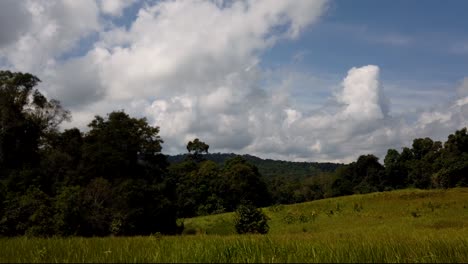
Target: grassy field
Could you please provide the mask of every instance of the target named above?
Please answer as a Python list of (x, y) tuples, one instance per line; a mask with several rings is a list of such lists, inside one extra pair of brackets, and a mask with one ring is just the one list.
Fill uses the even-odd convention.
[(147, 237), (71, 238), (54, 238), (48, 239), (26, 238), (0, 239), (0, 262), (445, 262), (468, 262), (468, 188), (457, 188), (448, 190), (405, 190), (334, 198), (293, 205), (264, 208), (264, 212), (270, 217), (270, 231), (268, 235), (234, 235), (233, 214), (225, 214), (185, 219), (186, 232), (196, 234), (170, 237), (156, 235)]

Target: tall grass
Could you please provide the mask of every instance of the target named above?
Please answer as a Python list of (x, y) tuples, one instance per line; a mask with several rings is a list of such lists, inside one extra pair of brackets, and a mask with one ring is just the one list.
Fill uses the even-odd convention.
[(441, 262), (445, 263), (464, 262), (468, 261), (468, 240), (466, 235), (453, 231), (440, 234), (415, 233), (404, 235), (399, 235), (384, 233), (380, 234), (376, 233), (362, 235), (333, 233), (328, 236), (316, 236), (312, 234), (292, 235), (266, 235), (226, 236), (208, 235), (181, 237), (168, 237), (100, 238), (36, 239), (18, 238), (1, 241), (0, 262), (45, 262), (49, 263), (64, 262), (175, 262), (248, 262), (281, 262), (406, 262)]
[(202, 262), (206, 263), (215, 262), (347, 262), (441, 262), (445, 263), (468, 262), (468, 189), (459, 188), (445, 191), (430, 191), (410, 190), (343, 197), (287, 206), (277, 206), (263, 209), (270, 217), (270, 235), (233, 235), (232, 213), (191, 219), (186, 219), (186, 226), (198, 231), (199, 235), (132, 237), (83, 238), (53, 238), (45, 239), (21, 237), (22, 238), (0, 239), (0, 262), (102, 262)]

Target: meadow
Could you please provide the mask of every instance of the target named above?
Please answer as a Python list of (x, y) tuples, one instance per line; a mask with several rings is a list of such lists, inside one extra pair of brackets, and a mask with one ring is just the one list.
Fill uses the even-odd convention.
[(468, 263), (468, 188), (455, 188), (444, 190), (424, 190), (412, 189), (339, 197), (291, 205), (277, 205), (262, 209), (269, 217), (270, 232), (266, 235), (236, 235), (233, 223), (234, 215), (230, 213), (184, 219), (185, 229), (184, 234), (179, 236), (162, 236), (157, 234), (147, 237), (65, 238), (31, 238), (25, 237), (0, 239), (0, 262), (180, 262), (351, 262), (413, 262)]

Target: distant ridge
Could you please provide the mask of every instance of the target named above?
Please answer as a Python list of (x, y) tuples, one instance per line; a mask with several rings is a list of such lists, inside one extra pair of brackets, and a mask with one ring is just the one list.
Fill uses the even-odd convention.
[[(313, 176), (323, 172), (333, 172), (339, 167), (343, 166), (344, 164), (325, 162), (297, 162), (277, 160), (268, 159), (264, 159), (248, 154), (240, 155), (241, 156), (254, 165), (258, 167), (260, 173), (264, 176), (269, 178), (273, 177), (282, 176), (297, 178), (301, 178)], [(204, 155), (205, 159), (213, 161), (221, 166), (226, 160), (239, 155), (233, 153), (212, 153)], [(167, 155), (169, 163), (175, 163), (182, 162), (185, 158), (187, 154), (180, 154), (176, 155)]]

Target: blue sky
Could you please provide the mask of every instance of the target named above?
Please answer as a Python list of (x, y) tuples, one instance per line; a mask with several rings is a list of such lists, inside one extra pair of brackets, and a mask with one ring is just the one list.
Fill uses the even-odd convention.
[(186, 142), (198, 137), (208, 143), (212, 152), (246, 153), (276, 159), (350, 162), (362, 154), (373, 153), (382, 158), (388, 148), (400, 149), (417, 137), (429, 137), (444, 141), (448, 134), (467, 125), (468, 107), (468, 1), (380, 1), (360, 0), (204, 1), (87, 0), (73, 1), (21, 1), (0, 1), (0, 67), (36, 74), (43, 80), (40, 88), (47, 96), (59, 99), (73, 114), (72, 122), (64, 124), (63, 128), (76, 126), (85, 131), (94, 114), (105, 115), (113, 110), (123, 109), (132, 115), (147, 118), (151, 125), (161, 126), (161, 136), (165, 141), (163, 152), (172, 154), (184, 152)]
[[(292, 67), (297, 70), (312, 72), (317, 75), (341, 75), (353, 66), (372, 64), (378, 65), (382, 69), (380, 78), (387, 88), (386, 92), (393, 102), (392, 112), (410, 111), (422, 107), (429, 107), (457, 97), (457, 87), (468, 71), (468, 17), (465, 13), (468, 9), (468, 1), (381, 1), (359, 0), (357, 1), (336, 1), (330, 2), (327, 10), (317, 24), (307, 28), (298, 39), (283, 41), (265, 52), (263, 63), (265, 67)], [(329, 94), (323, 92), (317, 96), (324, 98)], [(301, 94), (307, 96), (306, 92)]]
[[(331, 2), (327, 11), (319, 23), (305, 30), (304, 34), (296, 40), (282, 42), (266, 52), (264, 61), (265, 65), (279, 65), (287, 63), (298, 53), (303, 53), (303, 57), (298, 66), (311, 69), (320, 73), (341, 73), (356, 65), (376, 64), (383, 68), (382, 79), (389, 82), (430, 83), (447, 83), (454, 84), (464, 77), (468, 71), (468, 17), (466, 13), (468, 9), (468, 1), (371, 1), (359, 0), (357, 1), (339, 1)], [(415, 85), (414, 89), (424, 89)]]

